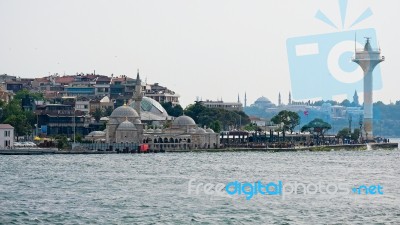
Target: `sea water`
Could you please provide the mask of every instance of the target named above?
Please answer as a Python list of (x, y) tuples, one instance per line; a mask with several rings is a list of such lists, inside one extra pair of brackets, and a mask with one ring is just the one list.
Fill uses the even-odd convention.
[[(378, 150), (374, 151), (285, 152), (279, 153), (262, 152), (182, 153), (147, 154), (81, 155), (0, 156), (0, 224), (201, 224), (365, 224), (369, 223), (384, 224), (400, 224), (400, 150)], [(286, 196), (257, 194), (250, 199), (243, 195), (216, 194), (213, 184), (227, 184), (234, 181), (253, 183), (258, 181), (265, 182), (302, 183), (307, 184), (319, 182), (325, 184), (340, 183), (355, 187), (359, 185), (381, 185), (384, 194), (369, 195), (364, 192), (357, 194), (336, 193), (332, 194), (322, 193), (312, 194), (301, 191)], [(211, 189), (205, 192), (203, 186), (211, 183)]]

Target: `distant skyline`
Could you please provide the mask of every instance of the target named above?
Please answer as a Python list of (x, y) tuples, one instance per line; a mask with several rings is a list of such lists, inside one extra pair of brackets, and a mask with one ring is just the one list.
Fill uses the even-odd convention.
[[(258, 97), (265, 96), (277, 105), (279, 91), (285, 104), (288, 100), (288, 94), (291, 90), (286, 43), (288, 38), (342, 31), (341, 17), (337, 0), (283, 0), (279, 1), (265, 0), (246, 1), (242, 0), (222, 0), (218, 1), (204, 0), (148, 0), (144, 1), (136, 0), (71, 0), (67, 1), (35, 0), (0, 0), (0, 26), (2, 33), (0, 40), (0, 74), (6, 74), (29, 78), (45, 76), (56, 73), (72, 75), (78, 73), (91, 73), (95, 70), (97, 74), (108, 75), (126, 75), (134, 79), (138, 68), (143, 80), (147, 79), (148, 83), (159, 83), (175, 91), (181, 95), (180, 101), (183, 106), (193, 103), (196, 98), (236, 102), (238, 94), (244, 104), (244, 93), (247, 92), (247, 105), (251, 105)], [(386, 60), (381, 66), (383, 89), (374, 92), (374, 102), (381, 101), (386, 103), (400, 99), (398, 91), (399, 80), (396, 66), (400, 50), (400, 32), (396, 25), (400, 18), (399, 10), (400, 2), (391, 0), (350, 0), (348, 4), (345, 28), (349, 26), (365, 9), (371, 8), (373, 15), (351, 29), (376, 28), (379, 43)], [(314, 18), (318, 10), (323, 11), (336, 24), (340, 25), (338, 30)], [(364, 101), (359, 91), (360, 102)], [(343, 100), (343, 95), (334, 100)], [(351, 101), (352, 95), (346, 97)]]

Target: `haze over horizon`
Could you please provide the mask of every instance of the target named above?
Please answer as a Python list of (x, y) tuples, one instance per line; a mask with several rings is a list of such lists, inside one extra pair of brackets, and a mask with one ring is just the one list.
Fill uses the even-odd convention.
[[(39, 0), (35, 1), (19, 0), (12, 1), (0, 0), (0, 26), (2, 30), (0, 45), (0, 74), (7, 74), (27, 78), (46, 76), (57, 73), (71, 75), (78, 73), (91, 73), (95, 70), (96, 74), (109, 75), (126, 75), (134, 78), (138, 68), (143, 80), (147, 79), (148, 83), (159, 83), (179, 93), (181, 104), (186, 107), (198, 98), (213, 100), (236, 101), (239, 93), (242, 101), (246, 91), (248, 106), (259, 97), (264, 96), (277, 104), (279, 91), (286, 104), (291, 87), (286, 42), (288, 38), (345, 31), (367, 8), (371, 8), (373, 15), (350, 29), (372, 28), (376, 30), (379, 43), (386, 60), (381, 66), (382, 80), (382, 89), (374, 92), (374, 102), (379, 101), (388, 102), (399, 100), (396, 63), (397, 57), (396, 53), (400, 52), (400, 32), (390, 21), (400, 21), (400, 2), (389, 0), (353, 0), (348, 2), (345, 26), (341, 27), (341, 16), (337, 0), (269, 1), (256, 0), (251, 2), (235, 0), (207, 1), (196, 0), (188, 1), (179, 0), (163, 1), (158, 0), (136, 1), (123, 0), (111, 1), (104, 0), (68, 1)], [(326, 14), (339, 29), (335, 29), (315, 18), (315, 14), (319, 10)], [(358, 94), (362, 103), (362, 93)], [(353, 96), (346, 96), (351, 100)]]

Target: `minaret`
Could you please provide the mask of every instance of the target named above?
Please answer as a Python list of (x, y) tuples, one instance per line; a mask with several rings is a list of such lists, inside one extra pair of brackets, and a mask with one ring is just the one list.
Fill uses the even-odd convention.
[(142, 91), (141, 82), (139, 74), (139, 70), (138, 68), (136, 81), (135, 88), (134, 101), (135, 101), (134, 105), (134, 109), (136, 110), (140, 117), (141, 106), (141, 102), (143, 97), (142, 96)]
[(291, 93), (289, 90), (289, 96), (288, 105), (291, 105), (292, 104)]
[(281, 95), (279, 91), (278, 102), (278, 106), (281, 106)]
[(353, 96), (353, 102), (354, 106), (359, 106), (359, 99), (356, 89), (355, 92)]
[(238, 97), (237, 102), (240, 103), (240, 97), (238, 93)]
[(247, 107), (247, 93), (245, 92), (244, 105), (244, 107)]
[(363, 69), (364, 73), (364, 126), (363, 128), (364, 134), (367, 140), (373, 140), (374, 136), (373, 135), (373, 78), (372, 76), (374, 68), (381, 62), (385, 60), (385, 56), (381, 56), (381, 49), (372, 49), (370, 42), (370, 38), (366, 37), (366, 43), (364, 49), (358, 50), (356, 49), (355, 53), (355, 57), (352, 61), (356, 63)]

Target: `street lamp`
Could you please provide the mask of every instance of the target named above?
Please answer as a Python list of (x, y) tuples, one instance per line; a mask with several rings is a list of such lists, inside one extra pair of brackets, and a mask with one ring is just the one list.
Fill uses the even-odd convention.
[(73, 122), (74, 126), (74, 131), (73, 129), (74, 133), (74, 140), (73, 138), (74, 142), (75, 145), (76, 141), (76, 108), (74, 108), (74, 116), (73, 120), (74, 124)]
[(362, 131), (363, 119), (362, 115), (360, 115), (359, 122), (360, 130), (359, 135), (360, 143), (362, 143)]

